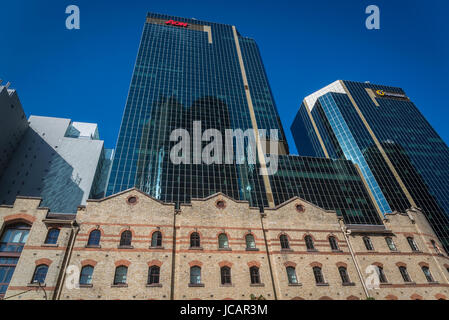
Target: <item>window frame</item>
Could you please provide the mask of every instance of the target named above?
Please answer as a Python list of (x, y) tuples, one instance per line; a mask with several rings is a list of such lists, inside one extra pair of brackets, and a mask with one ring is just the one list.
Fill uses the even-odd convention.
[[(79, 284), (82, 286), (91, 286), (93, 281), (93, 275), (95, 267), (91, 265), (87, 265), (83, 266), (80, 273)], [(91, 273), (89, 274), (84, 274), (83, 276), (83, 272), (87, 269), (91, 270)], [(83, 281), (83, 277), (87, 277), (87, 281)], [(90, 276), (90, 280), (89, 278)]]
[[(202, 268), (199, 266), (191, 266), (190, 269), (190, 282), (189, 284), (194, 286), (197, 285), (201, 285), (202, 283)], [(198, 274), (194, 274), (195, 271)]]
[(261, 283), (260, 271), (259, 267), (255, 266), (251, 266), (249, 270), (250, 274), (251, 285), (260, 285)]
[[(97, 229), (93, 230), (89, 233), (89, 235), (87, 245), (89, 247), (99, 247), (101, 242), (101, 231)], [(91, 243), (95, 240), (98, 243)], [(97, 235), (99, 236), (96, 236)]]
[(232, 285), (232, 281), (231, 268), (228, 266), (224, 266), (220, 268), (221, 285), (225, 286), (229, 286)]
[(291, 266), (287, 266), (286, 269), (287, 277), (289, 285), (298, 285), (299, 283), (299, 281), (296, 272), (296, 268)]
[(161, 269), (159, 266), (153, 265), (151, 266), (150, 266), (148, 270), (147, 285), (159, 285), (160, 283), (160, 275)]
[(313, 239), (311, 235), (306, 235), (304, 238), (304, 239), (306, 246), (307, 251), (316, 251), (315, 245)]
[(363, 239), (364, 244), (367, 251), (375, 251), (375, 250), (374, 246), (370, 237), (366, 236), (364, 236)]
[[(114, 280), (113, 285), (116, 286), (125, 286), (127, 285), (128, 277), (128, 267), (124, 265), (121, 265), (116, 267), (114, 275)], [(125, 270), (124, 274), (119, 274), (120, 269), (121, 270)], [(123, 280), (125, 281), (119, 281), (117, 280), (121, 280), (117, 278), (120, 276), (125, 279), (120, 279)]]
[(318, 266), (316, 266), (312, 268), (312, 269), (314, 276), (316, 284), (317, 285), (322, 285), (326, 284), (322, 270), (322, 268)]
[(279, 238), (281, 249), (282, 250), (291, 250), (290, 245), (289, 239), (287, 235), (285, 234), (281, 234)]
[(201, 248), (201, 237), (199, 233), (197, 232), (192, 232), (190, 236), (190, 248)]
[[(255, 250), (257, 249), (256, 245), (255, 236), (251, 233), (250, 233), (245, 236), (246, 251), (247, 250)], [(249, 239), (253, 239), (251, 240), (249, 242)]]
[[(435, 280), (431, 272), (430, 273), (430, 268), (427, 266), (422, 266), (421, 268), (425, 276), (428, 283), (434, 283), (435, 281)], [(426, 272), (427, 270), (427, 274)]]
[(162, 248), (163, 244), (163, 236), (161, 231), (156, 231), (154, 232), (153, 232), (151, 240), (151, 247), (154, 248)]
[(335, 236), (329, 236), (328, 239), (330, 246), (332, 251), (340, 251), (340, 249), (338, 243), (338, 242)]
[[(59, 240), (60, 232), (61, 230), (58, 228), (50, 228), (47, 232), (47, 234), (44, 243), (46, 245), (57, 245)], [(55, 236), (54, 234), (55, 232)]]
[(399, 270), (403, 280), (406, 283), (412, 283), (412, 280), (409, 274), (406, 266), (399, 266)]
[[(41, 265), (36, 266), (32, 277), (31, 284), (37, 284), (44, 285), (48, 273), (49, 267), (49, 266), (45, 264), (41, 264)], [(38, 276), (39, 269), (40, 271), (41, 269), (45, 269), (45, 273), (43, 275), (43, 282), (37, 281), (38, 279), (35, 278)]]
[(420, 251), (418, 246), (414, 238), (415, 237), (407, 237), (407, 241), (413, 253), (414, 252), (418, 252)]
[(226, 233), (220, 233), (218, 237), (218, 248), (221, 249), (229, 249), (229, 241), (228, 237)]
[(122, 247), (131, 247), (132, 245), (132, 237), (133, 239), (132, 233), (130, 230), (126, 230), (121, 233), (119, 246)]

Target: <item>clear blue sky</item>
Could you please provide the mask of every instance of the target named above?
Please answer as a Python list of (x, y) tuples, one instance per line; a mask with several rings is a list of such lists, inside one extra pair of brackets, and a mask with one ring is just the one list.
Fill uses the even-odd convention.
[[(45, 0), (35, 1), (15, 0), (2, 2), (0, 12), (0, 78), (12, 82), (12, 86), (18, 90), (26, 114), (71, 118), (75, 121), (99, 123), (101, 137), (105, 140), (107, 148), (115, 146), (142, 29), (147, 11), (168, 14), (236, 25), (241, 34), (254, 38), (258, 42), (282, 121), (289, 139), (292, 153), (296, 152), (289, 128), (303, 97), (337, 79), (371, 82), (402, 87), (445, 141), (449, 143), (449, 61), (449, 30), (447, 19), (449, 5), (447, 0), (407, 1), (362, 0), (254, 1), (238, 0), (214, 1), (155, 1)], [(365, 27), (365, 8), (372, 3), (381, 8), (381, 31), (368, 31)], [(81, 12), (81, 30), (70, 31), (65, 28), (65, 8), (71, 4), (79, 5)]]

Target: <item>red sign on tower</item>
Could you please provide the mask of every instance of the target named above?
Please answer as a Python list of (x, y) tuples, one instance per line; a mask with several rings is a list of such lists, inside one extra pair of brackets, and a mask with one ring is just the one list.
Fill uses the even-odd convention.
[(168, 20), (170, 21), (164, 22), (168, 25), (171, 25), (181, 27), (186, 27), (190, 26), (186, 23), (176, 21), (172, 20)]

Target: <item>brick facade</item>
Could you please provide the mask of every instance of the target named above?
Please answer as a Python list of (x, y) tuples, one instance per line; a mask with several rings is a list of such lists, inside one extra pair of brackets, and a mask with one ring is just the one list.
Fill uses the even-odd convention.
[[(80, 207), (76, 216), (51, 214), (46, 208), (40, 208), (40, 198), (18, 198), (13, 206), (0, 206), (0, 226), (1, 234), (11, 224), (22, 222), (31, 225), (31, 230), (5, 296), (11, 299), (87, 299), (191, 300), (195, 299), (212, 300), (234, 299), (245, 300), (261, 296), (266, 299), (323, 300), (354, 300), (372, 297), (379, 300), (446, 299), (449, 295), (449, 260), (424, 216), (416, 209), (389, 215), (382, 226), (345, 225), (335, 212), (324, 210), (299, 198), (295, 198), (273, 209), (267, 209), (262, 213), (256, 208), (250, 208), (247, 202), (233, 200), (222, 194), (196, 200), (177, 209), (173, 204), (162, 203), (133, 188), (102, 200), (90, 200), (85, 207)], [(372, 289), (366, 285), (365, 279), (370, 276), (370, 266), (382, 267), (387, 281)], [(48, 265), (48, 271), (44, 285), (31, 284), (37, 265)], [(79, 285), (77, 273), (87, 267), (94, 268), (91, 282)], [(60, 229), (57, 245), (44, 244), (48, 230), (54, 228)], [(89, 245), (89, 236), (96, 230), (102, 236), (99, 245)], [(116, 269), (128, 270), (123, 282), (115, 283)], [(131, 233), (131, 245), (120, 243), (123, 233)], [(398, 267), (406, 268), (411, 281), (405, 282)], [(374, 250), (367, 250), (363, 237), (369, 237)], [(396, 250), (391, 250), (386, 241), (387, 236), (392, 239)], [(417, 250), (413, 251), (407, 238), (413, 238)], [(148, 281), (151, 267), (156, 273), (152, 281)], [(162, 239), (161, 245), (153, 241), (160, 232)], [(424, 269), (431, 274), (431, 279), (425, 276)], [(330, 240), (337, 246), (331, 249)], [(320, 283), (315, 281), (318, 272)]]

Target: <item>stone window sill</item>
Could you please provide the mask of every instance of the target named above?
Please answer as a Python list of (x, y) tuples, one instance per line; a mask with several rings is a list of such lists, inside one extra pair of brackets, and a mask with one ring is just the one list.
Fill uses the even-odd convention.
[(416, 282), (405, 282), (405, 285), (409, 285), (412, 286), (416, 285)]
[(128, 284), (115, 284), (111, 285), (111, 288), (127, 288), (128, 286)]
[(289, 283), (288, 286), (291, 287), (298, 287), (302, 286), (302, 283)]
[(28, 286), (26, 287), (35, 288), (44, 287), (45, 289), (46, 285), (45, 283), (41, 284), (35, 283), (30, 283), (26, 285)]
[(265, 287), (265, 284), (261, 283), (257, 284), (250, 284), (250, 287)]
[(431, 281), (433, 282), (428, 282), (429, 285), (435, 285), (440, 283), (437, 281)]
[(246, 251), (259, 251), (259, 249), (257, 248), (246, 248)]
[(342, 283), (343, 286), (355, 286), (356, 284), (352, 282), (348, 282), (350, 283)]
[(318, 250), (316, 249), (307, 249), (307, 252), (312, 252), (310, 253), (318, 252)]
[(82, 288), (93, 288), (93, 284), (79, 284), (79, 287)]
[(57, 244), (42, 244), (42, 247), (55, 248), (59, 247), (59, 245)]
[(343, 250), (339, 249), (335, 250), (332, 250), (333, 253), (343, 253)]
[(163, 285), (159, 283), (154, 283), (156, 284), (147, 284), (146, 287), (149, 288), (162, 288), (163, 286)]
[(329, 285), (329, 283), (317, 283), (316, 286), (321, 287), (328, 287)]
[(199, 284), (191, 284), (191, 283), (187, 286), (192, 287), (205, 287), (205, 285), (201, 283)]
[(281, 253), (289, 253), (293, 252), (293, 249), (287, 248), (289, 249), (281, 249)]
[(217, 250), (222, 251), (232, 251), (232, 249), (230, 248), (220, 248)]
[(158, 250), (163, 250), (166, 249), (162, 246), (160, 246), (154, 247), (154, 246), (150, 246), (149, 249)]
[(189, 247), (189, 250), (198, 250), (199, 251), (204, 250), (203, 247)]
[(134, 247), (132, 246), (123, 246), (119, 245), (118, 248), (119, 249), (134, 249)]
[(97, 248), (97, 249), (102, 247), (100, 246), (102, 245), (86, 245), (85, 248)]

